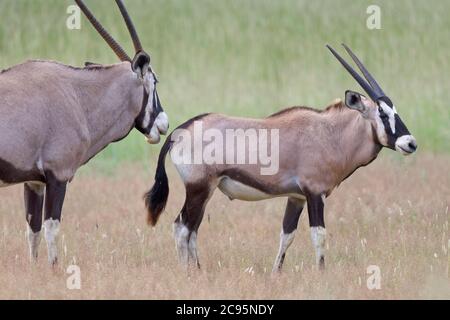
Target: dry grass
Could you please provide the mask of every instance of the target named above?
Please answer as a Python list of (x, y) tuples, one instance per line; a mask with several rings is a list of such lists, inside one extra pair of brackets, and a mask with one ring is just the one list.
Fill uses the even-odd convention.
[[(171, 232), (171, 223), (184, 201), (184, 191), (179, 179), (171, 169), (171, 194), (168, 207), (156, 229), (149, 229), (144, 225), (145, 217), (141, 196), (151, 182), (147, 169), (129, 167), (112, 176), (93, 174), (86, 170), (72, 183), (65, 206), (63, 225), (60, 238), (60, 265), (53, 271), (46, 263), (45, 243), (41, 243), (40, 258), (37, 265), (31, 265), (28, 259), (21, 187), (2, 189), (0, 193), (0, 298), (41, 299), (128, 299), (185, 298), (226, 299), (235, 298), (276, 299), (355, 298), (359, 299), (440, 298), (450, 299), (449, 260), (449, 221), (448, 206), (450, 201), (449, 156), (420, 155), (399, 161), (400, 156), (384, 156), (346, 181), (327, 201), (326, 220), (329, 234), (326, 254), (327, 270), (321, 274), (313, 267), (314, 255), (310, 242), (306, 214), (302, 216), (298, 235), (287, 256), (284, 274), (272, 278), (270, 271), (278, 246), (278, 238), (285, 200), (281, 199), (255, 203), (231, 202), (218, 193), (214, 196), (199, 234), (199, 247), (203, 270), (188, 276), (178, 267)], [(66, 288), (66, 267), (74, 262), (81, 267), (82, 289), (71, 291)], [(366, 267), (373, 264), (380, 266), (382, 275), (381, 290), (369, 291), (366, 286)], [(253, 271), (245, 272), (251, 266)]]

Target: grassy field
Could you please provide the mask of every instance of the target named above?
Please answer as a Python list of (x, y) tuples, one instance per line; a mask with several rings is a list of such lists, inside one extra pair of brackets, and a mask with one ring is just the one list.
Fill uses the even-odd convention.
[[(393, 99), (403, 119), (418, 140), (421, 150), (437, 151), (450, 150), (450, 109), (447, 104), (450, 99), (450, 43), (449, 39), (450, 21), (447, 14), (450, 10), (450, 2), (434, 0), (430, 3), (422, 1), (312, 1), (232, 0), (223, 1), (207, 0), (132, 0), (128, 5), (146, 48), (152, 53), (153, 65), (160, 78), (159, 93), (171, 120), (172, 128), (194, 115), (206, 112), (219, 112), (233, 115), (262, 117), (288, 106), (305, 105), (322, 108), (337, 97), (342, 98), (346, 88), (361, 90), (325, 48), (326, 43), (338, 47), (342, 41), (353, 48), (377, 77), (387, 92)], [(80, 30), (70, 31), (65, 26), (67, 5), (74, 3), (69, 0), (16, 0), (0, 2), (1, 21), (0, 27), (0, 69), (33, 57), (57, 60), (68, 64), (81, 65), (86, 61), (113, 63), (118, 60), (85, 19)], [(135, 132), (129, 139), (106, 150), (93, 162), (105, 167), (124, 160), (148, 161), (159, 150), (159, 146), (149, 148)], [(115, 6), (106, 1), (87, 1), (91, 8), (109, 31), (132, 53), (131, 42)], [(370, 30), (366, 28), (366, 9), (369, 4), (379, 4), (382, 14), (382, 30)]]
[[(257, 299), (313, 299), (320, 298), (331, 299), (364, 298), (385, 299), (440, 298), (450, 299), (449, 215), (450, 189), (447, 157), (424, 157), (408, 159), (405, 163), (394, 163), (383, 157), (345, 182), (326, 202), (326, 214), (328, 237), (326, 251), (327, 270), (322, 274), (314, 268), (315, 261), (306, 214), (302, 216), (296, 238), (286, 257), (284, 273), (278, 277), (272, 277), (270, 272), (278, 247), (279, 233), (286, 200), (280, 199), (254, 203), (232, 202), (217, 191), (207, 208), (207, 212), (199, 233), (199, 252), (203, 270), (188, 277), (178, 265), (172, 233), (172, 222), (182, 206), (184, 189), (174, 170), (170, 170), (171, 192), (166, 212), (155, 229), (146, 228), (141, 194), (149, 187), (150, 179), (144, 179), (141, 167), (127, 167), (113, 177), (82, 174), (71, 184), (66, 203), (59, 245), (61, 254), (59, 266), (54, 271), (47, 265), (45, 243), (41, 243), (38, 266), (29, 264), (20, 187), (0, 189), (0, 298), (113, 299), (168, 299), (230, 299), (234, 298)], [(75, 262), (81, 269), (81, 290), (67, 290), (65, 269)], [(381, 272), (381, 290), (369, 290), (365, 284), (369, 276), (366, 272), (369, 265), (378, 265)]]
[[(21, 187), (0, 190), (0, 298), (296, 298), (450, 298), (449, 262), (450, 142), (450, 39), (449, 0), (356, 1), (232, 0), (127, 0), (127, 4), (161, 81), (158, 90), (173, 128), (191, 117), (204, 112), (217, 112), (241, 116), (263, 117), (288, 106), (303, 105), (322, 108), (349, 89), (361, 90), (325, 48), (327, 43), (337, 48), (344, 41), (358, 54), (393, 99), (402, 118), (418, 141), (420, 150), (408, 159), (387, 151), (372, 165), (359, 171), (333, 194), (327, 202), (326, 220), (329, 234), (326, 255), (328, 268), (323, 274), (315, 270), (307, 220), (303, 216), (297, 238), (288, 253), (284, 273), (275, 279), (269, 272), (277, 251), (284, 201), (280, 199), (255, 203), (229, 202), (223, 195), (215, 194), (199, 234), (199, 248), (203, 270), (188, 277), (178, 268), (170, 224), (182, 206), (185, 191), (170, 164), (171, 194), (166, 212), (156, 229), (146, 227), (142, 194), (150, 187), (160, 146), (148, 146), (140, 134), (134, 132), (125, 140), (108, 148), (85, 167), (71, 184), (64, 210), (64, 219), (59, 243), (61, 255), (60, 265), (53, 271), (46, 264), (45, 243), (41, 244), (40, 259), (37, 267), (28, 261)], [(0, 4), (0, 69), (34, 58), (55, 60), (79, 66), (85, 62), (114, 63), (118, 60), (85, 19), (80, 30), (69, 31), (65, 25), (69, 0), (2, 0)], [(85, 0), (106, 27), (132, 53), (131, 42), (115, 6), (109, 1)], [(82, 273), (82, 290), (67, 291), (65, 268), (72, 263), (79, 265)], [(366, 7), (377, 3), (382, 11), (382, 30), (366, 29)], [(366, 270), (369, 265), (379, 265), (382, 274), (381, 290), (368, 291)]]

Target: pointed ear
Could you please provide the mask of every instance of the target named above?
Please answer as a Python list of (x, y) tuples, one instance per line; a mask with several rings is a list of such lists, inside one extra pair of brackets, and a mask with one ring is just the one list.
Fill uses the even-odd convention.
[(137, 74), (140, 79), (143, 79), (147, 72), (150, 64), (150, 56), (146, 53), (142, 51), (139, 51), (135, 56), (132, 62), (132, 70)]
[(356, 110), (362, 113), (365, 113), (369, 107), (364, 103), (368, 100), (364, 96), (356, 92), (349, 90), (347, 90), (345, 94), (345, 103), (348, 108)]

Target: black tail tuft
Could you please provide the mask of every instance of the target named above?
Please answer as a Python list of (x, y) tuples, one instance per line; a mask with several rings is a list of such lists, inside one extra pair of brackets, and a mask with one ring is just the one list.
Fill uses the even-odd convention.
[(149, 225), (154, 226), (156, 225), (161, 214), (164, 210), (166, 205), (169, 193), (169, 188), (168, 179), (165, 168), (165, 158), (171, 147), (171, 137), (169, 136), (163, 146), (159, 156), (156, 174), (155, 175), (155, 181), (153, 186), (150, 191), (147, 192), (144, 197), (145, 199), (145, 204), (148, 212), (147, 221)]

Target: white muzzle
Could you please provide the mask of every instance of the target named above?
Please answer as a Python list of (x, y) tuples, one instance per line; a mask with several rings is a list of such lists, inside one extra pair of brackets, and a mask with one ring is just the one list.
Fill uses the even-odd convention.
[(406, 135), (399, 137), (396, 141), (395, 145), (395, 149), (404, 155), (409, 155), (415, 152), (417, 148), (417, 143), (415, 138), (411, 135)]
[(167, 134), (169, 126), (169, 122), (167, 114), (165, 112), (161, 112), (157, 117), (154, 122), (151, 130), (149, 134), (146, 138), (147, 138), (147, 142), (151, 144), (158, 144), (162, 138), (159, 136)]

